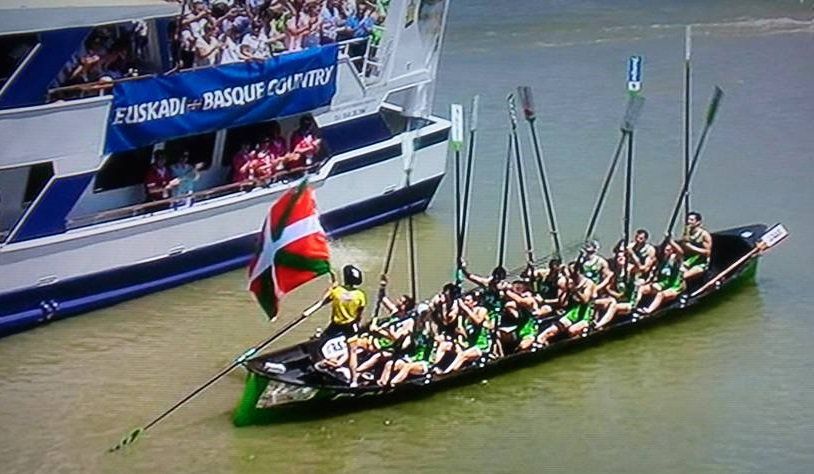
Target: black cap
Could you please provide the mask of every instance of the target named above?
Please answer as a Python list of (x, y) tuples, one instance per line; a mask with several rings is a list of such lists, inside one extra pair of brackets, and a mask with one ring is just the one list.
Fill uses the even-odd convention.
[(352, 286), (361, 285), (362, 281), (363, 274), (361, 270), (353, 265), (347, 265), (343, 267), (343, 280), (346, 285), (354, 285)]

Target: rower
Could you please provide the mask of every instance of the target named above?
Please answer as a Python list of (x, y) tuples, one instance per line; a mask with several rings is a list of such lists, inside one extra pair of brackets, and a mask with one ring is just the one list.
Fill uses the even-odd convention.
[(564, 305), (565, 300), (567, 283), (563, 272), (562, 261), (558, 258), (553, 258), (549, 261), (547, 269), (538, 269), (533, 272), (532, 288), (538, 306), (535, 316), (539, 318), (547, 316)]
[(585, 243), (582, 248), (583, 254), (581, 258), (581, 273), (595, 284), (597, 292), (602, 291), (609, 283), (612, 277), (612, 273), (609, 268), (608, 262), (601, 256), (597, 253), (599, 249), (599, 244), (597, 240), (592, 240)]
[(536, 343), (547, 346), (549, 339), (563, 331), (567, 331), (572, 336), (579, 334), (588, 327), (593, 318), (594, 308), (594, 298), (597, 286), (594, 282), (585, 276), (578, 263), (574, 262), (569, 265), (567, 284), (569, 306), (565, 315), (551, 325), (538, 336)]
[(678, 243), (669, 238), (661, 247), (660, 251), (659, 262), (655, 277), (656, 281), (652, 283), (640, 287), (639, 292), (638, 300), (647, 295), (654, 295), (652, 301), (648, 306), (640, 311), (644, 314), (651, 314), (663, 304), (676, 298), (685, 288), (685, 283), (681, 272), (683, 256), (683, 249)]
[(379, 386), (394, 386), (410, 376), (417, 376), (429, 374), (430, 368), (430, 362), (432, 357), (433, 341), (432, 323), (430, 318), (431, 312), (429, 305), (420, 302), (416, 309), (415, 323), (409, 338), (409, 345), (406, 353), (397, 359), (388, 361), (378, 382)]
[(636, 295), (635, 286), (640, 268), (637, 264), (637, 257), (631, 257), (624, 252), (618, 252), (614, 261), (613, 278), (605, 290), (606, 296), (595, 301), (596, 308), (606, 308), (604, 313), (595, 326), (598, 331), (611, 322), (617, 314), (628, 315), (634, 310), (636, 303), (635, 297)]
[(680, 242), (685, 254), (684, 262), (682, 270), (684, 280), (689, 281), (705, 273), (708, 268), (712, 247), (712, 239), (711, 235), (702, 225), (702, 217), (700, 213), (696, 212), (690, 212), (687, 216), (686, 226), (683, 237)]
[(374, 317), (366, 331), (357, 338), (354, 346), (356, 350), (358, 361), (359, 355), (370, 355), (367, 359), (358, 366), (355, 372), (356, 379), (351, 380), (352, 384), (357, 383), (359, 374), (365, 376), (369, 380), (374, 379), (367, 373), (379, 365), (393, 359), (396, 353), (400, 352), (401, 345), (412, 331), (414, 322), (412, 317), (415, 304), (411, 296), (402, 294), (395, 303), (385, 296), (381, 300), (389, 314), (379, 317)]
[[(501, 315), (504, 309), (504, 304), (505, 294), (499, 288), (506, 278), (507, 274), (506, 270), (501, 266), (494, 267), (489, 278), (470, 273), (466, 268), (466, 262), (462, 260), (461, 265), (465, 277), (469, 280), (483, 288), (483, 292), (481, 297), (482, 305), (486, 308), (489, 313), (489, 317), (495, 330), (500, 325)], [(497, 358), (502, 357), (503, 353), (501, 342), (499, 337), (494, 337), (492, 341), (493, 344), (490, 353), (490, 357)]]
[(635, 264), (639, 267), (638, 274), (640, 280), (645, 281), (649, 280), (655, 267), (657, 262), (656, 253), (656, 248), (648, 242), (649, 234), (647, 230), (643, 229), (638, 229), (635, 233), (634, 241), (628, 245), (628, 254), (635, 260)]
[(455, 302), (456, 308), (461, 315), (466, 334), (465, 347), (461, 347), (454, 360), (443, 373), (446, 374), (457, 370), (467, 363), (479, 359), (491, 349), (491, 335), (492, 323), (489, 318), (487, 309), (480, 304), (480, 294), (471, 291)]
[(441, 373), (440, 365), (447, 358), (448, 353), (452, 356), (456, 355), (458, 346), (465, 334), (455, 302), (459, 287), (453, 283), (448, 283), (443, 287), (442, 292), (434, 297), (430, 302), (430, 306), (435, 325), (434, 346), (432, 364), (436, 373)]
[(327, 290), (322, 299), (304, 311), (303, 315), (309, 315), (327, 304), (331, 303), (331, 322), (323, 333), (322, 337), (327, 340), (343, 336), (348, 347), (348, 363), (351, 384), (358, 378), (356, 372), (357, 360), (355, 346), (363, 311), (367, 300), (365, 293), (357, 287), (362, 283), (362, 271), (353, 265), (345, 265), (343, 269), (343, 285), (334, 285)]
[(516, 333), (518, 344), (517, 349), (522, 351), (530, 348), (534, 342), (538, 332), (537, 322), (535, 316), (539, 311), (536, 299), (527, 280), (515, 280), (510, 287), (505, 284), (504, 291), (506, 301), (505, 306), (507, 311), (515, 321), (516, 325)]

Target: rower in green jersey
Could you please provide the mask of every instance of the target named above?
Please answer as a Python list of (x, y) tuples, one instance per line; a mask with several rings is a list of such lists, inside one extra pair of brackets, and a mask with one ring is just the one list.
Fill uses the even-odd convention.
[(460, 369), (463, 365), (478, 359), (487, 354), (491, 347), (491, 332), (493, 328), (487, 309), (480, 304), (480, 294), (475, 292), (469, 292), (455, 302), (456, 308), (462, 316), (466, 333), (465, 347), (457, 353), (455, 360), (448, 366), (444, 373), (449, 373)]
[(516, 314), (517, 330), (516, 328), (517, 340), (519, 341), (517, 349), (521, 351), (529, 349), (534, 342), (539, 330), (538, 325), (538, 320), (535, 316), (539, 311), (537, 301), (527, 280), (516, 280), (510, 285), (505, 285), (504, 292), (507, 301), (505, 304), (507, 311), (514, 311)]
[(395, 303), (386, 296), (382, 297), (382, 303), (387, 312), (385, 315), (372, 319), (368, 329), (356, 340), (355, 344), (357, 355), (368, 356), (367, 360), (360, 364), (355, 372), (356, 377), (365, 374), (392, 359), (399, 350), (402, 342), (413, 330), (414, 320), (411, 316), (415, 305), (413, 299), (408, 295), (401, 295)]
[(419, 376), (429, 373), (434, 342), (430, 306), (422, 303), (417, 305), (415, 321), (408, 342), (408, 347), (404, 355), (395, 360), (388, 361), (378, 382), (379, 386), (394, 386), (410, 376)]
[(537, 338), (537, 344), (547, 345), (550, 339), (564, 331), (572, 336), (581, 334), (583, 330), (588, 328), (593, 318), (594, 312), (594, 300), (598, 286), (591, 280), (584, 276), (577, 261), (569, 265), (567, 282), (568, 300), (568, 308), (565, 315), (542, 332)]
[(598, 254), (599, 244), (596, 240), (592, 240), (585, 243), (582, 248), (581, 267), (581, 273), (590, 280), (597, 286), (597, 292), (601, 292), (609, 283), (612, 277), (612, 273), (609, 268), (608, 262), (603, 257)]
[(690, 212), (687, 217), (686, 226), (682, 239), (680, 242), (685, 255), (682, 271), (684, 280), (688, 281), (698, 277), (704, 274), (708, 268), (710, 258), (712, 249), (712, 238), (710, 233), (702, 227), (702, 217), (700, 213), (696, 212)]
[(649, 234), (647, 230), (643, 229), (638, 229), (635, 233), (634, 241), (628, 245), (628, 255), (633, 259), (630, 263), (634, 263), (638, 266), (637, 279), (640, 283), (649, 282), (657, 262), (656, 253), (656, 248), (648, 242)]
[(532, 280), (532, 291), (534, 294), (537, 305), (537, 309), (534, 314), (538, 319), (548, 316), (564, 305), (565, 301), (567, 282), (563, 272), (564, 269), (559, 258), (552, 258), (549, 262), (547, 269), (538, 269), (534, 270)]
[(685, 288), (685, 284), (682, 273), (683, 248), (671, 238), (662, 245), (655, 277), (656, 281), (642, 286), (639, 290), (638, 300), (647, 295), (654, 295), (651, 303), (645, 308), (640, 311), (644, 314), (650, 314), (664, 304), (678, 297)]
[(636, 286), (637, 276), (641, 269), (636, 258), (630, 258), (625, 252), (618, 252), (614, 261), (613, 278), (610, 284), (606, 287), (605, 296), (594, 301), (597, 308), (606, 310), (594, 327), (598, 331), (611, 322), (616, 315), (623, 315), (630, 314), (636, 306)]

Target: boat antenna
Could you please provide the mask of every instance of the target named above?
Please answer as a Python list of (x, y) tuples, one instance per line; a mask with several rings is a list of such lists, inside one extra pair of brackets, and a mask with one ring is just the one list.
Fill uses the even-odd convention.
[(527, 121), (530, 129), (536, 160), (540, 184), (546, 209), (550, 231), (552, 237), (554, 248), (554, 256), (561, 259), (561, 247), (557, 227), (556, 216), (546, 173), (541, 147), (538, 140), (536, 129), (536, 114), (534, 101), (532, 91), (529, 86), (522, 86), (518, 88), (518, 95), (520, 99), (526, 121)]
[(461, 209), (462, 213), (461, 222), (459, 226), (460, 233), (458, 237), (458, 249), (456, 275), (458, 279), (457, 282), (460, 283), (461, 267), (465, 243), (466, 243), (467, 221), (469, 212), (469, 202), (471, 191), (471, 184), (474, 160), (475, 139), (478, 123), (479, 96), (475, 95), (472, 100), (472, 104), (470, 114), (470, 125), (464, 186), (463, 203)]
[[(414, 234), (413, 215), (411, 212), (408, 217), (408, 233), (407, 237), (408, 241), (408, 255), (409, 265), (410, 281), (411, 297), (413, 302), (416, 301), (418, 291), (417, 286), (416, 254), (416, 250)], [(411, 167), (406, 170), (406, 184), (408, 188), (410, 185), (410, 177), (412, 169)], [(411, 157), (409, 161), (413, 161)]]
[(709, 130), (714, 120), (722, 98), (724, 94), (720, 88), (716, 86), (707, 112), (705, 124), (685, 179), (674, 208), (669, 223), (665, 232), (665, 239), (670, 239), (682, 204), (687, 193), (693, 176), (698, 163), (699, 158)]
[(275, 334), (254, 346), (245, 352), (229, 365), (221, 370), (202, 385), (177, 402), (170, 408), (153, 419), (147, 424), (132, 431), (128, 434), (116, 445), (108, 449), (108, 452), (114, 452), (122, 449), (129, 445), (133, 444), (142, 434), (160, 422), (172, 413), (222, 378), (238, 366), (242, 364), (250, 357), (260, 351), (292, 330), (308, 317), (311, 313), (306, 311), (293, 321), (288, 324)]
[(515, 95), (510, 93), (507, 98), (512, 137), (514, 146), (515, 157), (517, 168), (517, 174), (521, 207), (524, 226), (524, 232), (527, 260), (528, 265), (532, 265), (534, 261), (533, 252), (533, 244), (531, 226), (526, 195), (524, 170), (521, 155), (517, 130), (517, 117), (515, 101)]
[[(687, 25), (685, 31), (685, 50), (684, 73), (684, 147), (684, 179), (686, 180), (689, 173), (690, 163), (691, 129), (691, 38), (692, 36), (691, 25)], [(689, 188), (684, 199), (685, 220), (690, 211), (690, 192)]]
[(502, 189), (501, 208), (501, 215), (498, 244), (497, 267), (503, 267), (505, 259), (506, 236), (508, 220), (510, 183), (512, 148), (512, 136), (508, 133), (508, 142), (506, 159), (505, 163)]
[(455, 214), (455, 219), (454, 228), (456, 259), (455, 265), (456, 271), (454, 276), (456, 285), (460, 286), (462, 280), (459, 269), (462, 252), (461, 247), (461, 196), (460, 155), (463, 142), (463, 107), (459, 104), (451, 104), (452, 135), (451, 144), (454, 152), (454, 173), (453, 178), (454, 184)]

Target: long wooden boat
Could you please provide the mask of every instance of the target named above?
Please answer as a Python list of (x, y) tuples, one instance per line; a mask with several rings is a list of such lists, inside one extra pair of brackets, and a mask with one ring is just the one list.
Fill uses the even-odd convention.
[[(593, 341), (666, 318), (688, 314), (699, 305), (754, 279), (760, 254), (754, 250), (768, 227), (758, 224), (713, 233), (713, 251), (708, 272), (702, 281), (695, 282), (682, 296), (645, 318), (639, 318), (633, 315), (620, 316), (603, 330), (575, 337), (555, 339), (548, 345), (533, 352), (514, 353), (499, 359), (470, 365), (450, 374), (426, 376), (409, 379), (393, 388), (385, 388), (375, 385), (352, 387), (314, 368), (313, 354), (319, 354), (324, 340), (314, 339), (250, 359), (245, 363), (248, 373), (243, 395), (233, 414), (233, 423), (238, 426), (275, 422), (302, 416), (311, 417), (326, 413), (335, 413), (339, 407), (368, 407), (374, 400), (391, 401), (457, 383), (462, 383), (519, 365), (534, 362), (561, 349)], [(696, 295), (692, 295), (716, 276), (735, 265), (725, 276)]]

